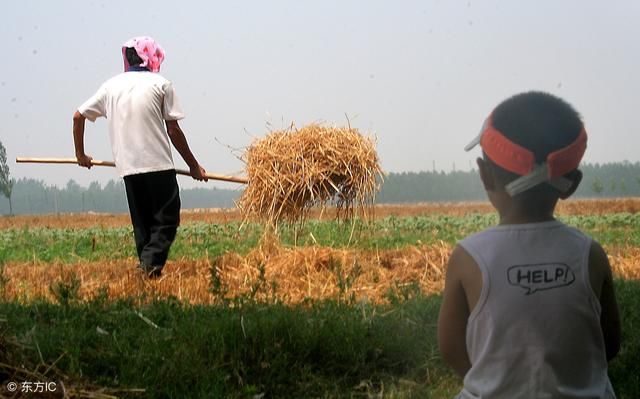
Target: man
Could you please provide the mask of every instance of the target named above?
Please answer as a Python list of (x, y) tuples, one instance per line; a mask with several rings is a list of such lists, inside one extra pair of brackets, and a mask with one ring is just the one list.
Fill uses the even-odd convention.
[(117, 170), (124, 180), (139, 262), (138, 267), (150, 278), (159, 277), (166, 262), (171, 245), (175, 237), (180, 218), (180, 201), (176, 175), (171, 153), (171, 142), (189, 167), (191, 175), (196, 180), (207, 181), (206, 172), (193, 155), (178, 122), (184, 116), (178, 102), (171, 82), (158, 73), (165, 54), (159, 44), (149, 37), (137, 37), (126, 42), (122, 48), (125, 71), (106, 81), (93, 96), (80, 106), (73, 116), (73, 133), (76, 157), (80, 166), (90, 168), (92, 159), (84, 150), (84, 130), (86, 118), (93, 122), (100, 116), (108, 119), (111, 146)]

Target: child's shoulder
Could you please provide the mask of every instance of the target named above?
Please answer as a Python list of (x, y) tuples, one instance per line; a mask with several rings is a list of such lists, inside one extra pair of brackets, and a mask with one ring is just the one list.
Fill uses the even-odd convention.
[(555, 220), (545, 222), (522, 224), (513, 224), (492, 226), (471, 234), (463, 238), (459, 243), (462, 247), (477, 247), (481, 248), (487, 245), (502, 241), (517, 240), (524, 235), (538, 235), (542, 237), (552, 237), (557, 239), (562, 238), (572, 239), (580, 241), (590, 241), (593, 239), (584, 232), (561, 221)]

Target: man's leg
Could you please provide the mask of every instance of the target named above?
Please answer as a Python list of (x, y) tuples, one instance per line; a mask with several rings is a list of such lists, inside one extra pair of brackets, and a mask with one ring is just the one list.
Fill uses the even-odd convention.
[(142, 263), (142, 256), (143, 250), (149, 241), (151, 234), (151, 230), (152, 218), (150, 202), (150, 190), (143, 174), (137, 174), (124, 177), (126, 193), (134, 236), (138, 258)]
[(179, 188), (177, 183), (175, 170), (148, 173), (148, 183), (150, 187), (151, 196), (150, 200), (151, 216), (151, 223), (149, 233), (149, 239), (142, 250), (141, 259), (144, 264), (156, 269), (156, 274), (159, 275), (166, 262), (170, 248), (175, 238), (180, 219), (180, 208), (181, 204), (179, 194)]

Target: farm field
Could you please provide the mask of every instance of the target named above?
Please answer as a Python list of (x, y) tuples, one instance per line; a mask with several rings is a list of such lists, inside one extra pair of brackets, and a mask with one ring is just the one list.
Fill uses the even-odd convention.
[[(27, 302), (37, 299), (54, 300), (50, 284), (77, 282), (79, 299), (90, 299), (102, 292), (110, 298), (131, 298), (143, 293), (146, 299), (173, 297), (192, 304), (210, 304), (221, 299), (229, 299), (256, 290), (256, 283), (263, 286), (252, 295), (266, 295), (266, 285), (272, 286), (268, 293), (284, 303), (296, 303), (311, 299), (334, 299), (341, 294), (359, 299), (385, 303), (387, 294), (413, 286), (423, 293), (439, 293), (442, 288), (444, 266), (455, 242), (465, 236), (497, 223), (497, 218), (487, 203), (376, 206), (374, 221), (354, 223), (336, 221), (328, 211), (297, 229), (282, 229), (279, 238), (265, 237), (259, 223), (242, 223), (238, 210), (207, 210), (183, 212), (182, 223), (163, 277), (152, 282), (138, 277), (128, 216), (88, 214), (2, 217), (0, 256), (4, 259), (4, 278), (20, 283), (6, 285), (3, 292), (6, 299)], [(560, 219), (585, 231), (601, 242), (608, 251), (615, 274), (622, 278), (640, 278), (640, 199), (601, 201), (579, 201), (563, 203), (558, 213)], [(210, 279), (215, 278), (224, 295), (211, 295)]]
[[(435, 328), (446, 261), (457, 240), (498, 222), (488, 203), (375, 206), (374, 219), (352, 223), (335, 220), (333, 211), (312, 212), (312, 219), (300, 228), (282, 228), (278, 237), (265, 233), (260, 223), (243, 222), (238, 210), (186, 210), (163, 277), (156, 280), (143, 279), (136, 270), (132, 235), (128, 215), (88, 214), (0, 217), (0, 378), (9, 381), (37, 378), (63, 381), (70, 397), (160, 397), (452, 397), (461, 382), (444, 366), (437, 352)], [(608, 252), (619, 289), (626, 338), (619, 358), (612, 363), (611, 374), (619, 398), (640, 398), (640, 340), (632, 330), (640, 321), (640, 199), (567, 201), (560, 205), (557, 217), (597, 238)]]

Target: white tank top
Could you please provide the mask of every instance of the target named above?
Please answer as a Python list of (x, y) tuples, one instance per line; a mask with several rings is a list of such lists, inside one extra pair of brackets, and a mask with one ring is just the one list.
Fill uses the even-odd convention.
[(557, 221), (530, 224), (497, 226), (466, 238), (459, 243), (474, 259), (482, 272), (483, 284), (478, 303), (469, 316), (466, 333), (466, 344), (472, 366), (464, 378), (464, 387), (458, 398), (555, 398), (616, 398), (608, 377), (603, 334), (600, 325), (600, 304), (590, 285), (588, 263), (591, 239), (577, 230)]

